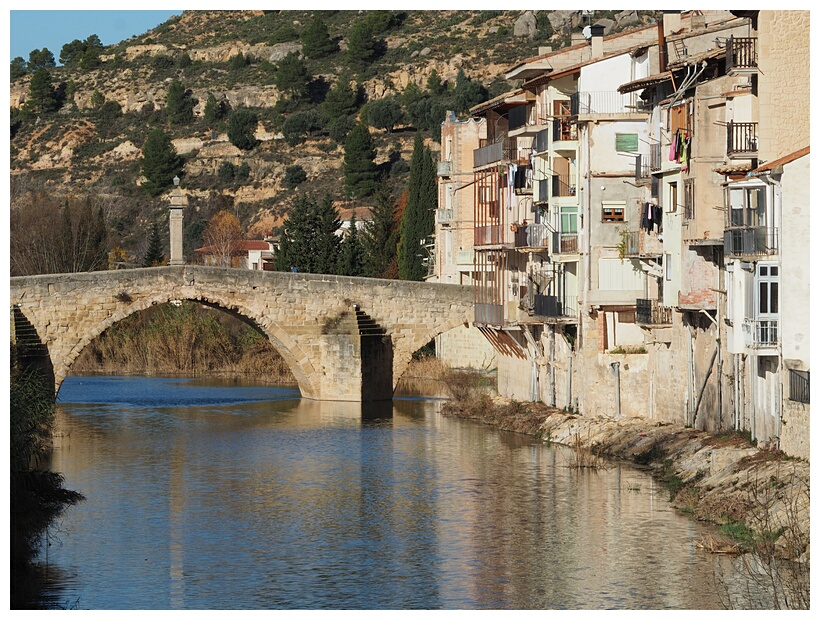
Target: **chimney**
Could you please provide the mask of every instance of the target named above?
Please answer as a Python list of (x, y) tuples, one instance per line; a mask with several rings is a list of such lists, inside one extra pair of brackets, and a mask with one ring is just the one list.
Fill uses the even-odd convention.
[(663, 21), (664, 35), (668, 36), (681, 30), (681, 15), (680, 11), (663, 11)]
[(592, 49), (592, 58), (599, 58), (603, 57), (604, 51), (604, 25), (600, 24), (595, 24), (591, 26), (590, 31), (591, 36), (590, 38)]

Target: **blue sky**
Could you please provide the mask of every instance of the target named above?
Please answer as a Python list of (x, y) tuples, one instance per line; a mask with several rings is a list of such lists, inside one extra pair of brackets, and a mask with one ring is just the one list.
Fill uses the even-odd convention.
[(18, 56), (27, 61), (31, 50), (46, 47), (54, 54), (55, 59), (59, 64), (59, 56), (63, 45), (76, 39), (83, 40), (93, 34), (97, 35), (105, 46), (113, 45), (134, 35), (139, 35), (164, 22), (171, 16), (183, 13), (179, 10), (146, 10), (142, 11), (122, 10), (16, 10), (8, 12), (10, 41), (10, 60)]

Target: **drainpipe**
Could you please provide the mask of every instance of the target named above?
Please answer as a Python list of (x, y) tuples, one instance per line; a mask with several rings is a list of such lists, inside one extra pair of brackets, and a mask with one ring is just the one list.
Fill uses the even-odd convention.
[(687, 329), (688, 343), (688, 378), (687, 401), (687, 414), (686, 425), (691, 426), (693, 417), (692, 412), (694, 402), (694, 363), (693, 348), (692, 327), (690, 324)]
[(612, 370), (615, 377), (616, 403), (616, 415), (615, 419), (620, 421), (621, 417), (621, 408), (620, 389), (620, 385), (619, 370), (620, 362), (611, 362), (610, 365)]
[(554, 368), (555, 358), (555, 328), (553, 325), (550, 330), (550, 354), (549, 377), (549, 385), (550, 389), (549, 396), (549, 405), (555, 408), (556, 404), (555, 366)]
[(574, 352), (570, 351), (568, 356), (567, 381), (567, 410), (571, 409), (572, 405), (571, 376), (572, 378), (572, 365), (573, 353)]

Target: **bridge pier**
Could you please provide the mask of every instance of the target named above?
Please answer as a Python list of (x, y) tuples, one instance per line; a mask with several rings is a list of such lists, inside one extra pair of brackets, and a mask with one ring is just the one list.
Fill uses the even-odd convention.
[(326, 322), (319, 337), (320, 365), (316, 399), (336, 401), (374, 401), (391, 400), (393, 391), (393, 344), (389, 335), (354, 304), (350, 310), (343, 311)]

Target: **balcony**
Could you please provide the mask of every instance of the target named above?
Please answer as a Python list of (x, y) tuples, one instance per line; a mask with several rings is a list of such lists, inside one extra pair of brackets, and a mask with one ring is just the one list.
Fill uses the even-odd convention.
[(552, 126), (552, 137), (554, 142), (572, 142), (577, 141), (577, 122), (573, 119), (560, 117), (554, 119)]
[(672, 325), (672, 309), (658, 305), (658, 301), (654, 299), (636, 299), (636, 323), (644, 325)]
[(478, 168), (496, 162), (501, 161), (504, 155), (504, 143), (500, 141), (479, 148), (474, 150), (474, 168)]
[(449, 225), (453, 218), (453, 209), (436, 209), (436, 224)]
[(757, 134), (757, 123), (741, 123), (729, 122), (727, 125), (727, 156), (732, 157), (752, 158), (757, 156), (758, 145)]
[(536, 294), (534, 297), (534, 315), (549, 318), (577, 318), (578, 310), (577, 297), (573, 296), (564, 296), (542, 295)]
[(804, 371), (789, 369), (789, 400), (803, 403), (810, 404), (810, 375), (809, 371)]
[(647, 114), (646, 110), (638, 106), (638, 97), (636, 92), (622, 93), (615, 91), (589, 91), (577, 93), (578, 101), (577, 114), (582, 115), (608, 116), (640, 113)]
[(499, 304), (475, 303), (475, 322), (480, 324), (497, 325), (503, 325), (503, 305)]
[(543, 153), (548, 150), (549, 142), (549, 132), (547, 129), (543, 129), (536, 133), (534, 143), (534, 153)]
[(547, 203), (549, 198), (549, 187), (550, 179), (539, 179), (536, 184), (537, 190), (533, 197), (535, 203)]
[(552, 233), (553, 245), (553, 254), (578, 254), (578, 233), (561, 233), (556, 231)]
[(776, 348), (779, 342), (779, 336), (778, 319), (745, 319), (743, 325), (743, 330), (746, 346), (755, 349)]
[(504, 232), (501, 224), (487, 224), (485, 225), (475, 225), (474, 230), (474, 246), (479, 246), (498, 245), (504, 243)]
[(730, 37), (726, 42), (726, 70), (727, 74), (732, 75), (754, 72), (757, 70), (757, 54), (756, 45), (757, 39), (753, 37)]
[(652, 172), (660, 171), (662, 166), (662, 145), (659, 143), (654, 143), (650, 145), (650, 158), (649, 167)]
[(651, 235), (642, 229), (637, 231), (631, 231), (622, 233), (624, 245), (623, 246), (625, 257), (633, 257), (637, 258), (644, 257), (657, 257), (663, 254), (663, 246), (657, 235)]
[(777, 254), (778, 246), (778, 229), (764, 227), (747, 227), (727, 228), (724, 232), (724, 252), (727, 257), (742, 257), (765, 256)]
[(529, 224), (525, 226), (519, 226), (514, 233), (515, 247), (520, 248), (532, 248), (546, 246), (549, 238), (549, 232), (546, 224)]
[(552, 175), (552, 189), (551, 196), (557, 197), (576, 196), (576, 189), (575, 185), (570, 183), (571, 175), (556, 175)]
[(445, 160), (438, 162), (437, 167), (437, 176), (443, 178), (449, 178), (452, 176), (453, 162)]

